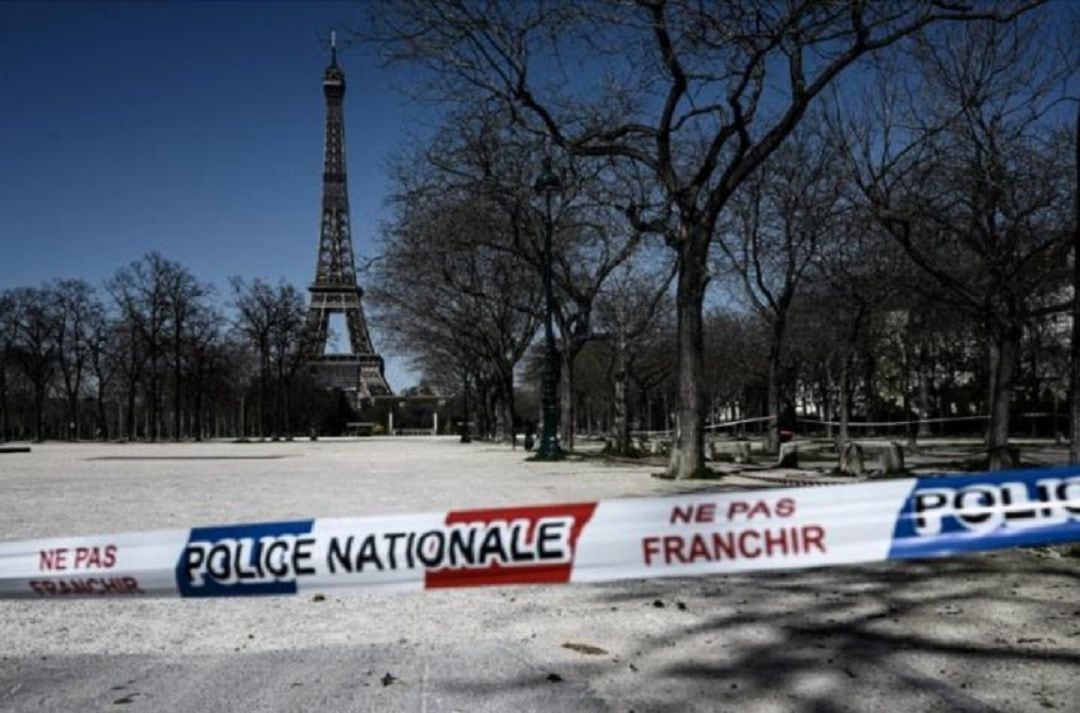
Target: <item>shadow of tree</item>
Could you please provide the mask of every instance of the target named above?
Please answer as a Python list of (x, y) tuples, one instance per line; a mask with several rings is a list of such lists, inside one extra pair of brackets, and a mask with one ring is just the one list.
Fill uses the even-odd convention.
[(818, 711), (947, 710), (951, 711), (1080, 710), (1075, 676), (1080, 667), (1080, 593), (1075, 585), (1080, 572), (1075, 562), (1039, 557), (1024, 550), (965, 558), (693, 579), (660, 580), (587, 589), (579, 616), (580, 636), (623, 636), (611, 659), (564, 662), (558, 669), (565, 678), (585, 682), (613, 710), (632, 711)]

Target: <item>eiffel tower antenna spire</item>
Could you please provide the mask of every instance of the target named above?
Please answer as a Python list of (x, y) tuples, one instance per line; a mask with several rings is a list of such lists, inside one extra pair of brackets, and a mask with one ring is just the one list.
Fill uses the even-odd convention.
[(337, 62), (336, 49), (336, 32), (332, 29), (330, 34), (331, 56), (331, 65), (336, 66)]

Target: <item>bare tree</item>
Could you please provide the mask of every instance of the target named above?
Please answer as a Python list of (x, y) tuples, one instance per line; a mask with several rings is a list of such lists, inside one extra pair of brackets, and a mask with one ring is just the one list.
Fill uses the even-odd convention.
[(119, 310), (121, 319), (125, 322), (125, 339), (129, 345), (126, 372), (129, 386), (128, 437), (134, 436), (134, 388), (139, 378), (147, 377), (148, 428), (147, 437), (152, 442), (159, 437), (160, 427), (162, 359), (165, 355), (169, 312), (168, 289), (173, 276), (183, 268), (155, 252), (117, 271), (114, 277), (105, 284)]
[[(867, 117), (851, 119), (839, 133), (861, 194), (879, 222), (922, 270), (944, 287), (943, 298), (975, 319), (986, 337), (989, 417), (986, 438), (991, 468), (1008, 465), (1009, 413), (1021, 339), (1029, 320), (1064, 308), (1050, 297), (1064, 286), (1067, 219), (1063, 213), (1067, 172), (1060, 131), (1046, 120), (1048, 110), (1058, 102), (1055, 90), (1066, 67), (1043, 63), (1033, 26), (1025, 25), (975, 25), (956, 28), (945, 37), (921, 43), (916, 54), (918, 86), (908, 92), (917, 100), (901, 115), (891, 97), (880, 97)], [(897, 79), (885, 82), (895, 90)]]
[(304, 363), (304, 356), (309, 353), (308, 341), (314, 337), (307, 328), (307, 312), (304, 297), (293, 285), (281, 284), (276, 291), (274, 312), (270, 333), (270, 363), (274, 373), (276, 390), (276, 403), (274, 433), (279, 436), (291, 437), (289, 393), (294, 376)]
[(171, 344), (172, 378), (172, 437), (175, 442), (182, 438), (181, 425), (181, 415), (183, 408), (182, 394), (185, 346), (190, 337), (190, 323), (199, 313), (207, 308), (205, 301), (212, 291), (211, 286), (199, 282), (187, 268), (175, 263), (168, 263), (163, 274), (164, 284), (163, 295), (166, 302), (169, 322), (167, 338)]
[[(937, 22), (1010, 19), (1040, 2), (1011, 3), (987, 13), (936, 0), (870, 4), (859, 0), (841, 3), (795, 2), (763, 7), (739, 3), (706, 5), (688, 0), (641, 0), (636, 3), (495, 3), (479, 1), (390, 0), (373, 6), (372, 21), (389, 57), (431, 68), (431, 86), (441, 99), (469, 97), (501, 103), (525, 129), (548, 139), (574, 157), (629, 164), (653, 181), (652, 201), (622, 207), (637, 231), (661, 234), (677, 256), (678, 419), (669, 472), (673, 477), (693, 477), (704, 467), (702, 307), (708, 282), (707, 258), (720, 215), (742, 184), (784, 141), (802, 119), (812, 100), (864, 55), (885, 48)], [(597, 85), (581, 86), (581, 66), (596, 71)]]
[[(374, 268), (374, 280), (369, 294), (376, 309), (376, 319), (395, 346), (412, 356), (415, 365), (432, 374), (471, 375), (477, 387), (479, 406), (493, 411), (497, 434), (509, 442), (513, 434), (515, 369), (531, 343), (539, 324), (540, 289), (535, 280), (521, 278), (530, 271), (528, 264), (511, 252), (484, 247), (477, 236), (515, 229), (501, 211), (491, 211), (481, 202), (458, 202), (455, 196), (424, 201), (414, 194), (403, 194), (397, 202), (399, 215), (386, 233), (384, 252)], [(473, 244), (471, 251), (459, 250), (461, 244)]]
[[(868, 212), (849, 206), (833, 223), (830, 239), (824, 242), (815, 258), (813, 267), (814, 291), (812, 308), (822, 318), (811, 327), (827, 340), (823, 353), (827, 361), (828, 376), (836, 387), (837, 395), (835, 413), (839, 418), (839, 437), (842, 442), (850, 438), (849, 426), (852, 414), (856, 361), (870, 324), (900, 291), (925, 292), (912, 277), (912, 269), (904, 253), (880, 228)], [(867, 403), (867, 416), (871, 416), (872, 404)], [(903, 306), (915, 303), (909, 299)], [(938, 296), (934, 293), (930, 302)]]
[(103, 440), (108, 440), (110, 436), (108, 417), (106, 411), (106, 398), (120, 369), (118, 362), (123, 359), (123, 354), (117, 351), (122, 347), (118, 323), (109, 318), (102, 304), (99, 308), (90, 312), (87, 324), (87, 362), (95, 387), (96, 412), (95, 416), (97, 436)]
[(769, 429), (768, 448), (773, 452), (778, 451), (782, 409), (792, 396), (782, 394), (780, 370), (792, 305), (822, 242), (834, 228), (841, 183), (825, 142), (803, 131), (799, 137), (777, 151), (771, 162), (750, 179), (741, 194), (734, 199), (730, 223), (720, 230), (716, 243), (738, 276), (751, 306), (770, 327), (767, 376)]
[(53, 387), (56, 373), (58, 342), (58, 321), (53, 297), (47, 289), (29, 288), (19, 288), (13, 292), (15, 303), (15, 337), (14, 352), (15, 360), (32, 386), (33, 394), (33, 427), (35, 441), (42, 441), (45, 437), (45, 425), (44, 421), (46, 398)]
[[(531, 279), (540, 280), (544, 270), (544, 217), (533, 194), (532, 185), (543, 148), (535, 137), (524, 131), (504, 114), (482, 105), (451, 114), (429, 148), (401, 168), (411, 173), (407, 180), (410, 192), (453, 194), (463, 201), (479, 199), (492, 210), (501, 211), (510, 229), (485, 233), (459, 233), (460, 250), (470, 250), (478, 246), (510, 253), (531, 269)], [(611, 181), (602, 181), (596, 165), (590, 173), (568, 165), (560, 171), (562, 188), (553, 216), (552, 275), (555, 289), (553, 317), (558, 334), (560, 423), (563, 447), (573, 448), (575, 417), (574, 363), (584, 347), (594, 338), (592, 321), (595, 299), (613, 270), (634, 256), (643, 234), (630, 228), (622, 214), (612, 208)]]
[(130, 312), (122, 311), (122, 315), (115, 324), (112, 330), (113, 346), (113, 358), (123, 385), (125, 405), (122, 419), (124, 436), (129, 440), (134, 440), (138, 437), (137, 414), (139, 391), (144, 379), (147, 358), (138, 329)]
[(206, 427), (204, 420), (207, 400), (214, 404), (217, 400), (210, 385), (215, 370), (223, 368), (224, 364), (228, 359), (227, 346), (224, 339), (222, 326), (227, 321), (216, 307), (203, 305), (189, 315), (184, 341), (184, 349), (188, 366), (188, 382), (192, 403), (191, 409), (192, 417), (191, 435), (195, 441), (202, 441)]
[(615, 272), (597, 301), (597, 321), (610, 348), (613, 397), (613, 446), (610, 451), (616, 455), (629, 455), (633, 453), (630, 435), (629, 406), (629, 382), (646, 345), (652, 341), (645, 337), (659, 328), (661, 320), (669, 316), (671, 307), (669, 293), (674, 271), (652, 261), (639, 260), (638, 264), (628, 264)]
[(233, 292), (233, 302), (238, 314), (236, 322), (237, 327), (249, 345), (253, 347), (258, 357), (259, 369), (259, 385), (258, 383), (260, 437), (265, 438), (271, 430), (269, 400), (269, 395), (273, 341), (278, 302), (277, 293), (283, 286), (277, 289), (261, 279), (256, 279), (250, 285), (240, 278), (234, 277), (230, 281)]
[(104, 309), (97, 298), (93, 287), (83, 280), (57, 280), (49, 288), (49, 296), (55, 303), (57, 310), (57, 359), (67, 405), (67, 424), (65, 429), (66, 437), (73, 440), (78, 439), (79, 413), (79, 403), (83, 393), (83, 384), (89, 357), (89, 344), (94, 315)]

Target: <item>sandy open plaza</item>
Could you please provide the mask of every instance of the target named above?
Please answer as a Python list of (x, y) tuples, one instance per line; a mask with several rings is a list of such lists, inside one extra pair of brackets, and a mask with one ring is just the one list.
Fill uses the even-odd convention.
[[(1080, 647), (1080, 561), (1049, 551), (1019, 550), (947, 560), (762, 574), (626, 582), (598, 585), (447, 590), (394, 595), (372, 594), (197, 600), (153, 599), (0, 601), (0, 709), (7, 711), (98, 710), (154, 711), (179, 710), (529, 711), (533, 710), (688, 711), (1076, 710)], [(527, 463), (521, 450), (442, 438), (374, 438), (354, 440), (239, 444), (35, 444), (31, 453), (0, 455), (0, 540), (316, 517), (375, 515), (653, 495), (694, 490), (753, 487), (749, 481), (670, 482), (651, 477), (654, 466), (609, 465), (600, 460)]]

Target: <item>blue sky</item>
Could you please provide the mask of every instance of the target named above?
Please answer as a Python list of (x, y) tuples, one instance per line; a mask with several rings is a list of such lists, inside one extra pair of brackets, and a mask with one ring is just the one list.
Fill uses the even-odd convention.
[[(0, 289), (62, 277), (79, 277), (98, 284), (121, 266), (155, 249), (226, 292), (228, 276), (283, 278), (303, 287), (311, 280), (316, 258), (324, 115), (321, 76), (328, 61), (327, 38), (330, 28), (356, 27), (361, 18), (357, 3), (162, 2), (25, 4), (3, 2), (0, 13)], [(388, 187), (386, 162), (415, 136), (426, 134), (436, 121), (435, 111), (411, 101), (398, 88), (409, 84), (401, 70), (383, 70), (369, 49), (353, 46), (338, 53), (348, 81), (345, 114), (354, 245), (361, 260), (377, 253), (375, 241)], [(391, 386), (399, 390), (415, 381), (401, 360), (386, 353)]]
[[(123, 265), (154, 250), (178, 261), (225, 293), (229, 276), (280, 278), (304, 287), (312, 277), (316, 258), (324, 115), (321, 77), (328, 60), (327, 39), (331, 28), (354, 29), (361, 23), (363, 2), (143, 2), (0, 3), (0, 289), (75, 276), (98, 284)], [(402, 92), (419, 82), (406, 68), (383, 69), (369, 47), (347, 47), (339, 53), (348, 83), (345, 112), (354, 245), (361, 263), (376, 254), (379, 223), (390, 216), (384, 205), (389, 189), (387, 162), (435, 128), (441, 110), (412, 100)], [(383, 350), (392, 387), (400, 390), (416, 381), (401, 359)], [(1077, 6), (1060, 0), (1051, 6), (1064, 25)]]

